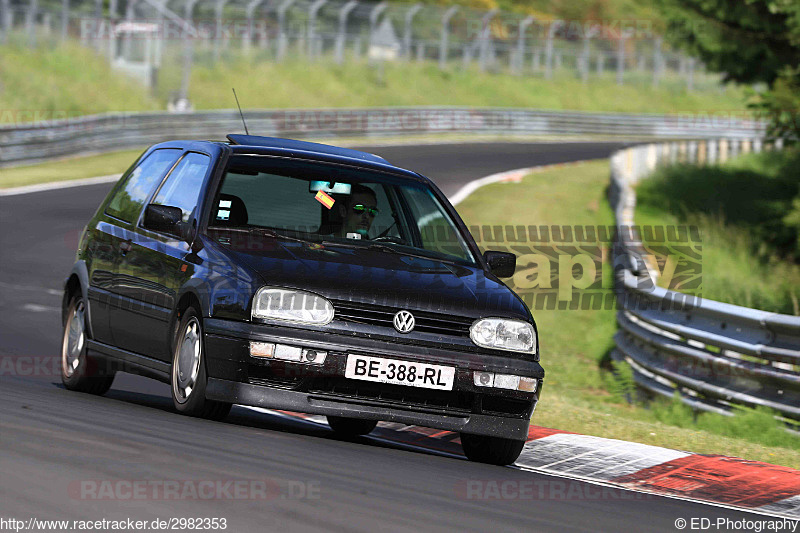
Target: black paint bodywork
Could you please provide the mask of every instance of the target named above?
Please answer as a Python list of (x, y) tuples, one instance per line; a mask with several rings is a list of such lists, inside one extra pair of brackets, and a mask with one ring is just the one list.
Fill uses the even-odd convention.
[[(346, 149), (334, 154), (316, 150), (312, 143), (293, 142), (274, 146), (239, 145), (220, 142), (176, 141), (152, 146), (138, 161), (157, 148), (172, 148), (209, 155), (212, 161), (198, 200), (195, 233), (189, 244), (178, 237), (143, 228), (143, 213), (131, 224), (115, 218), (104, 212), (123, 177), (86, 226), (65, 291), (65, 306), (72, 291), (80, 290), (88, 303), (89, 352), (121, 369), (169, 382), (176, 324), (182, 311), (193, 305), (203, 317), (208, 398), (235, 403), (324, 414), (395, 421), (479, 434), (523, 439), (541, 390), (544, 372), (536, 356), (484, 349), (473, 344), (468, 335), (423, 331), (400, 334), (391, 327), (340, 317), (337, 309), (367, 308), (389, 313), (405, 309), (422, 316), (449, 317), (466, 325), (481, 317), (503, 317), (535, 322), (524, 302), (493, 274), (460, 218), (439, 189), (424, 176), (389, 165), (377, 157), (349, 157)], [(371, 170), (398, 179), (414, 181), (430, 188), (458, 227), (478, 263), (472, 266), (411, 257), (356, 247), (312, 247), (301, 243), (268, 238), (261, 247), (220, 243), (214, 231), (208, 229), (212, 201), (230, 155), (249, 154)], [(457, 366), (455, 390), (445, 392), (344, 379), (344, 364), (348, 352)], [(250, 319), (254, 293), (264, 285), (310, 290), (331, 300), (338, 314), (326, 326), (304, 326)], [(328, 360), (319, 367), (249, 357), (249, 340), (278, 342), (329, 351)], [(484, 370), (539, 378), (539, 386), (535, 394), (474, 387), (472, 370)]]

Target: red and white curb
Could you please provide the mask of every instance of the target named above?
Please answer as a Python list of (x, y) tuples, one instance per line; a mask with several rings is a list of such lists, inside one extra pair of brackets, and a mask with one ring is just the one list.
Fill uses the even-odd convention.
[[(531, 425), (526, 446), (514, 466), (519, 469), (649, 494), (664, 496), (800, 521), (800, 470), (732, 457), (696, 454), (643, 444), (578, 434)], [(369, 438), (440, 452), (455, 456), (463, 456), (458, 433), (381, 421)], [(327, 427), (325, 416), (255, 408), (248, 409)]]

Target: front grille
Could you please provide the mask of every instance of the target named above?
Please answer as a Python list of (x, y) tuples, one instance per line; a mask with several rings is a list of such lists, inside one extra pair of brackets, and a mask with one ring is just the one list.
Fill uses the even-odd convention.
[(455, 391), (442, 391), (392, 385), (355, 380), (339, 377), (314, 378), (308, 386), (309, 393), (321, 393), (391, 404), (402, 404), (406, 406), (460, 413), (468, 413), (472, 412), (475, 395), (471, 393)]
[[(348, 322), (391, 328), (394, 328), (393, 323), (394, 315), (401, 309), (349, 302), (334, 301), (335, 318)], [(415, 318), (415, 324), (414, 331), (439, 335), (444, 335), (468, 337), (473, 320), (469, 318), (421, 311), (411, 311)]]

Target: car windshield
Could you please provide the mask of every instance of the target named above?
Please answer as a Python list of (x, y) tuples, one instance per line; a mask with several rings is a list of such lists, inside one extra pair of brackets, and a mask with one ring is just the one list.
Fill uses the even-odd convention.
[(401, 253), (475, 265), (475, 259), (463, 236), (431, 189), (424, 184), (369, 170), (305, 161), (291, 161), (267, 156), (237, 155), (229, 160), (221, 185), (215, 197), (209, 225), (212, 235), (222, 229), (243, 231), (271, 237), (352, 246), (370, 247), (390, 253)]

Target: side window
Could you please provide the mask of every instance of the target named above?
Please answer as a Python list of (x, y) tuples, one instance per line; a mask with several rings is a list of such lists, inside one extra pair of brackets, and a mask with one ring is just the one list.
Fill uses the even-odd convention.
[(158, 192), (152, 203), (160, 205), (178, 207), (182, 209), (184, 222), (188, 222), (191, 212), (195, 209), (205, 176), (211, 161), (209, 156), (197, 153), (189, 153), (184, 157), (170, 174)]
[(145, 203), (155, 187), (167, 171), (171, 167), (181, 154), (181, 149), (158, 149), (153, 152), (145, 159), (131, 172), (123, 186), (119, 188), (105, 210), (107, 214), (128, 222), (135, 222)]
[(408, 187), (404, 189), (406, 199), (418, 226), (422, 242), (423, 248), (467, 260), (472, 260), (466, 244), (460, 234), (456, 232), (455, 227), (450, 218), (429, 190)]

